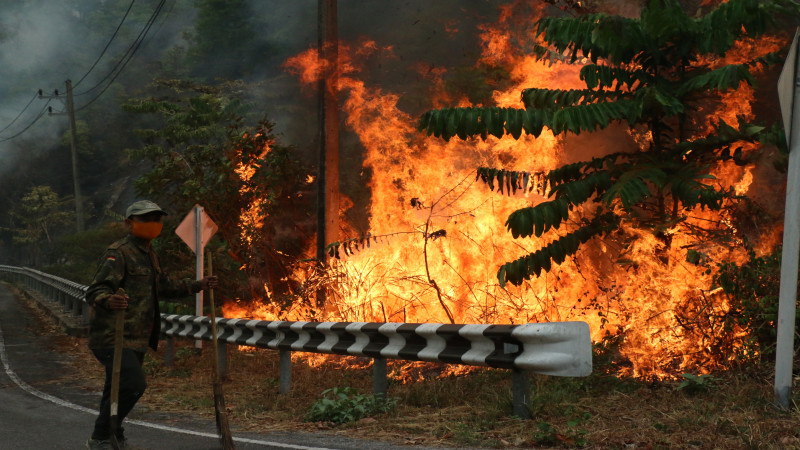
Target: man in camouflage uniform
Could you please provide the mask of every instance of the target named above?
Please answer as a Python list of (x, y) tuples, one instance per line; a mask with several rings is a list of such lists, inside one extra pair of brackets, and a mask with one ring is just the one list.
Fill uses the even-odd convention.
[[(185, 297), (200, 291), (214, 288), (218, 281), (216, 276), (205, 277), (201, 280), (174, 280), (167, 277), (161, 269), (156, 255), (152, 249), (151, 242), (160, 232), (162, 227), (162, 216), (167, 214), (152, 201), (136, 201), (127, 208), (125, 223), (131, 233), (127, 237), (110, 245), (105, 252), (86, 296), (87, 302), (93, 306), (90, 323), (89, 346), (100, 363), (105, 366), (106, 378), (98, 416), (91, 439), (87, 443), (88, 449), (100, 449), (111, 448), (110, 435), (110, 398), (114, 345), (115, 324), (114, 315), (116, 310), (125, 310), (124, 333), (124, 345), (120, 375), (118, 414), (120, 424), (144, 392), (146, 385), (142, 364), (148, 347), (156, 350), (160, 333), (160, 319), (158, 302), (160, 297)], [(122, 446), (125, 441), (122, 427), (118, 427), (117, 440)]]

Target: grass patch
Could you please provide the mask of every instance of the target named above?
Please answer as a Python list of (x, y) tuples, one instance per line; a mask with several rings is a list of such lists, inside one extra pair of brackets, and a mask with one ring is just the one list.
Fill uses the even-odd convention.
[[(704, 377), (685, 377), (672, 381), (639, 381), (598, 373), (582, 379), (533, 375), (531, 381), (531, 421), (511, 417), (511, 375), (509, 371), (389, 360), (388, 369), (390, 379), (389, 396), (397, 402), (389, 414), (374, 411), (344, 423), (322, 417), (307, 421), (309, 411), (323, 398), (337, 392), (367, 404), (372, 396), (371, 359), (293, 353), (292, 390), (287, 396), (278, 394), (279, 361), (278, 352), (263, 350), (242, 351), (230, 346), (228, 379), (223, 383), (231, 426), (241, 431), (320, 431), (342, 433), (407, 445), (501, 448), (593, 448), (612, 449), (637, 448), (748, 448), (771, 449), (800, 448), (800, 414), (778, 410), (772, 405), (774, 368), (768, 364)], [(150, 353), (145, 361), (149, 387), (139, 404), (146, 411), (190, 413), (213, 419), (212, 355), (210, 344), (197, 353), (191, 341), (177, 341), (173, 366), (164, 367), (164, 343), (158, 353)], [(61, 337), (64, 350), (73, 354), (74, 370), (98, 390), (102, 384), (101, 369), (85, 347), (85, 338)], [(344, 403), (340, 408), (346, 411), (356, 408)]]

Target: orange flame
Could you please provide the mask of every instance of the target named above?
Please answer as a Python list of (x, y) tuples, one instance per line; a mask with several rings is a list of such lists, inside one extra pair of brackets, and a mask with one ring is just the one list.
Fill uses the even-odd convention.
[[(365, 150), (364, 165), (372, 170), (368, 248), (331, 263), (329, 308), (323, 320), (412, 322), (515, 323), (579, 320), (588, 321), (597, 341), (607, 333), (622, 333), (625, 339), (619, 350), (630, 363), (622, 373), (634, 376), (669, 376), (690, 365), (703, 374), (726, 363), (712, 360), (708, 340), (727, 333), (732, 340), (743, 330), (727, 331), (704, 322), (702, 336), (680, 322), (699, 305), (722, 312), (728, 308), (723, 296), (711, 287), (710, 264), (715, 261), (745, 261), (744, 248), (693, 242), (680, 226), (714, 226), (734, 234), (734, 224), (725, 212), (693, 211), (686, 224), (664, 231), (662, 238), (635, 228), (622, 229), (622, 238), (590, 241), (577, 256), (519, 287), (500, 287), (495, 276), (499, 266), (544, 246), (549, 240), (512, 240), (503, 223), (512, 211), (544, 200), (535, 194), (500, 196), (474, 181), (475, 168), (482, 166), (537, 172), (548, 171), (568, 162), (588, 159), (617, 146), (604, 144), (607, 138), (621, 139), (614, 129), (586, 136), (558, 138), (545, 130), (537, 139), (524, 134), (519, 140), (497, 138), (442, 141), (422, 136), (415, 128), (415, 117), (398, 108), (399, 95), (368, 85), (358, 77), (357, 59), (381, 49), (372, 42), (354, 49), (340, 45), (339, 84), (347, 126), (354, 130)], [(507, 30), (514, 29), (512, 9), (506, 5), (497, 24), (482, 27), (483, 63), (510, 67), (511, 86), (492, 95), (498, 106), (520, 107), (519, 91), (528, 87), (571, 89), (582, 88), (576, 66), (546, 64), (513, 48)], [(735, 125), (737, 116), (752, 117), (753, 90), (745, 86), (725, 96), (714, 116)], [(748, 192), (753, 181), (752, 168), (721, 163), (712, 171), (722, 185), (734, 186), (740, 196)], [(320, 62), (312, 49), (287, 61), (287, 67), (305, 83), (316, 82)], [(778, 41), (741, 42), (731, 58), (744, 58), (776, 48)], [(224, 313), (274, 319), (279, 312), (269, 306), (241, 306), (242, 312), (230, 308)], [(695, 250), (708, 259), (696, 265), (686, 261), (686, 248)], [(779, 237), (777, 233), (765, 237), (760, 248), (769, 249)], [(287, 317), (310, 318), (311, 311), (295, 311)], [(566, 148), (578, 147), (582, 155), (567, 153)], [(631, 136), (634, 146), (648, 136)], [(575, 226), (567, 224), (562, 234)], [(431, 75), (440, 80), (441, 71)]]

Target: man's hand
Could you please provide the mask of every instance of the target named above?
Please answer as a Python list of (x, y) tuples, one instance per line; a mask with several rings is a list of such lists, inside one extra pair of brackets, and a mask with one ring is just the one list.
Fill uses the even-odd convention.
[(109, 297), (106, 303), (107, 308), (113, 310), (122, 310), (127, 309), (128, 305), (128, 295), (126, 294), (115, 293)]
[(201, 290), (207, 290), (216, 288), (218, 285), (218, 278), (215, 274), (214, 276), (207, 276), (200, 280), (200, 284)]

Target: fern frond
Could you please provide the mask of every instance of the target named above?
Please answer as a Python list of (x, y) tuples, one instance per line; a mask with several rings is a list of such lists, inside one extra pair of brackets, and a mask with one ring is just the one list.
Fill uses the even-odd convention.
[(636, 20), (621, 17), (602, 14), (588, 14), (576, 17), (546, 17), (539, 20), (537, 28), (537, 35), (541, 35), (543, 40), (550, 45), (559, 53), (570, 52), (570, 62), (574, 63), (579, 55), (590, 58), (595, 65), (600, 59), (607, 59), (614, 64), (631, 59), (635, 55), (641, 52), (646, 46), (647, 38)]
[(657, 188), (664, 186), (668, 178), (668, 176), (662, 168), (655, 165), (645, 164), (639, 164), (634, 167), (632, 167), (622, 173), (603, 195), (603, 202), (609, 206), (618, 198), (621, 203), (624, 210), (628, 211), (635, 205), (639, 203), (652, 194), (648, 184), (652, 185)]
[(504, 193), (504, 186), (506, 195), (514, 195), (519, 190), (525, 193), (533, 192), (546, 197), (548, 179), (547, 181), (546, 173), (540, 172), (510, 171), (502, 169), (496, 169), (484, 167), (479, 167), (476, 172), (476, 180), (480, 179), (485, 184), (489, 186), (490, 190), (495, 190), (495, 182), (499, 193)]
[(717, 210), (722, 207), (722, 202), (725, 198), (730, 197), (730, 191), (718, 191), (711, 186), (700, 182), (694, 178), (688, 178), (674, 177), (670, 182), (670, 190), (673, 196), (681, 202), (685, 208), (691, 208), (699, 206), (703, 209), (707, 207), (713, 210)]
[(526, 110), (511, 108), (487, 107), (466, 108), (447, 108), (428, 111), (421, 116), (417, 126), (420, 131), (425, 131), (428, 136), (432, 135), (449, 141), (452, 137), (457, 136), (462, 139), (478, 136), (485, 139), (490, 135), (500, 138), (506, 133), (518, 140), (523, 132), (538, 137), (545, 125), (549, 124), (551, 113), (543, 110)]
[(629, 70), (625, 68), (594, 64), (590, 64), (581, 68), (579, 77), (586, 85), (588, 89), (611, 89), (620, 90), (625, 88), (632, 89), (638, 84), (647, 84), (651, 82), (653, 77), (645, 71), (641, 70)]
[(621, 99), (629, 96), (619, 92), (611, 92), (592, 90), (588, 89), (584, 90), (559, 90), (535, 88), (529, 88), (522, 91), (521, 99), (526, 109), (542, 109), (555, 111), (563, 108)]
[(541, 249), (520, 258), (514, 261), (503, 264), (498, 271), (497, 277), (501, 287), (508, 283), (519, 286), (523, 281), (528, 280), (533, 276), (539, 276), (543, 270), (547, 273), (551, 268), (553, 263), (560, 264), (564, 262), (566, 258), (575, 254), (580, 246), (592, 238), (614, 230), (619, 226), (619, 219), (612, 214), (608, 213), (596, 218), (589, 224), (550, 243)]
[(341, 257), (341, 253), (343, 253), (347, 256), (353, 255), (358, 252), (370, 248), (372, 243), (377, 244), (379, 237), (385, 238), (386, 236), (373, 236), (368, 233), (368, 234), (355, 238), (347, 239), (331, 243), (326, 246), (325, 251), (331, 258), (340, 259)]
[(720, 5), (708, 14), (697, 20), (698, 33), (697, 38), (697, 48), (700, 53), (711, 53), (722, 55), (730, 49), (736, 40), (745, 35), (750, 36), (762, 34), (768, 25), (774, 22), (772, 16), (774, 12), (769, 8), (761, 7), (759, 0), (732, 0)]
[(552, 121), (550, 128), (555, 135), (567, 132), (578, 134), (585, 131), (589, 132), (594, 131), (598, 128), (605, 128), (613, 121), (624, 120), (630, 123), (636, 123), (642, 117), (642, 102), (634, 99), (618, 99), (620, 100), (591, 104), (585, 104), (562, 109), (557, 111), (553, 114)]
[(755, 81), (748, 64), (732, 64), (702, 74), (691, 78), (678, 88), (677, 96), (683, 96), (691, 92), (702, 90), (709, 90), (724, 91), (732, 89), (737, 89), (742, 82), (752, 86)]

